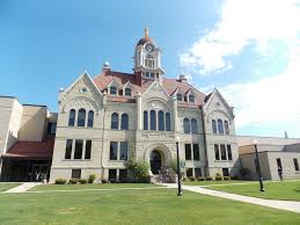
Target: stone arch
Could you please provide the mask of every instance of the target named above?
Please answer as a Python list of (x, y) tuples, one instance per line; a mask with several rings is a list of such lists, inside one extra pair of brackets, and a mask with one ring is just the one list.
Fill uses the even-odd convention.
[(99, 112), (100, 108), (98, 104), (92, 99), (88, 97), (84, 96), (78, 96), (71, 98), (72, 99), (66, 101), (62, 108), (62, 111), (60, 112), (64, 113), (68, 111), (73, 108), (77, 110), (81, 108), (85, 108), (87, 110), (93, 110), (97, 113)]
[[(213, 117), (214, 113), (218, 113), (222, 114), (226, 117), (230, 124), (231, 124), (232, 120), (231, 116), (227, 113), (221, 110), (214, 110), (210, 112), (207, 114), (207, 116), (206, 120), (208, 124), (210, 123), (212, 118), (215, 118)], [(215, 119), (217, 119), (216, 117)]]

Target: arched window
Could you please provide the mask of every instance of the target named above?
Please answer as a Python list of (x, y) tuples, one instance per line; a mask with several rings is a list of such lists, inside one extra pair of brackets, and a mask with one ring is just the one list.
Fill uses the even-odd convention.
[(194, 103), (195, 101), (195, 96), (193, 95), (189, 95), (189, 101), (190, 103)]
[(178, 101), (182, 101), (182, 94), (178, 93), (177, 94), (177, 99)]
[(91, 109), (88, 114), (88, 122), (87, 126), (89, 127), (93, 127), (94, 115), (94, 113)]
[(148, 130), (148, 111), (144, 111), (144, 130)]
[(111, 116), (111, 129), (119, 129), (119, 117), (117, 113), (113, 113)]
[(85, 126), (86, 110), (82, 108), (78, 111), (78, 113), (77, 126), (79, 127), (83, 127)]
[(115, 86), (111, 86), (110, 89), (110, 94), (112, 95), (116, 95), (117, 93), (117, 88)]
[(226, 119), (224, 122), (225, 132), (225, 134), (228, 135), (230, 134), (228, 121)]
[(164, 121), (165, 123), (164, 116), (164, 112), (163, 111), (159, 111), (158, 114), (158, 122), (159, 122), (158, 126), (160, 131), (163, 131), (164, 129)]
[(171, 121), (170, 114), (168, 111), (166, 114), (166, 129), (167, 131), (171, 131)]
[(185, 118), (183, 122), (184, 128), (184, 133), (189, 134), (190, 132), (190, 120), (187, 118)]
[(212, 126), (213, 134), (217, 134), (217, 129), (216, 120), (212, 120)]
[(191, 118), (191, 124), (192, 132), (193, 134), (197, 134), (198, 133), (198, 129), (197, 120), (193, 118), (192, 120)]
[(131, 89), (129, 88), (125, 88), (125, 96), (131, 96)]
[(220, 119), (218, 119), (218, 128), (219, 134), (224, 134), (224, 132), (223, 121)]
[(121, 120), (121, 129), (124, 130), (128, 130), (128, 116), (125, 112), (123, 115), (122, 113)]
[(152, 130), (156, 130), (156, 112), (153, 110), (151, 110), (150, 113), (150, 129)]
[(74, 126), (75, 124), (76, 113), (75, 109), (71, 109), (69, 115), (69, 119), (68, 126)]

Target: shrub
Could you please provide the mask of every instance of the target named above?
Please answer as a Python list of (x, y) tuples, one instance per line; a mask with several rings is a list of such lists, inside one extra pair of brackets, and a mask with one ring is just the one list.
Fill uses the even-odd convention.
[(196, 177), (197, 181), (205, 181), (205, 177), (201, 177), (200, 176)]
[(220, 181), (223, 180), (223, 177), (219, 175), (218, 174), (215, 178), (216, 181)]
[(240, 171), (241, 176), (244, 177), (248, 177), (246, 176), (250, 175), (251, 171), (247, 168), (241, 168)]
[(193, 182), (194, 180), (195, 182), (195, 178), (193, 177), (189, 177), (189, 179), (188, 177), (189, 181)]
[(187, 179), (186, 177), (182, 177), (182, 181), (184, 182), (188, 180)]
[(69, 184), (77, 184), (79, 180), (80, 179), (75, 178), (71, 178), (69, 181)]
[(223, 177), (225, 181), (226, 179), (227, 181), (232, 179), (231, 178), (230, 176), (225, 176)]
[(55, 180), (55, 184), (66, 184), (67, 180), (62, 178), (59, 178)]
[(87, 184), (88, 180), (86, 179), (79, 179), (79, 183), (82, 184)]
[(208, 176), (206, 178), (207, 181), (212, 181), (214, 179), (212, 177)]
[(103, 184), (107, 184), (109, 182), (105, 179), (102, 179), (101, 182)]
[(239, 180), (239, 177), (237, 176), (231, 176), (230, 179), (233, 180)]
[(94, 174), (90, 174), (88, 178), (88, 183), (94, 183), (95, 179), (96, 179), (96, 175)]
[(128, 160), (127, 166), (129, 174), (130, 180), (134, 181), (132, 182), (145, 183), (150, 183), (149, 168), (149, 164), (145, 162), (137, 162), (130, 160), (129, 162)]

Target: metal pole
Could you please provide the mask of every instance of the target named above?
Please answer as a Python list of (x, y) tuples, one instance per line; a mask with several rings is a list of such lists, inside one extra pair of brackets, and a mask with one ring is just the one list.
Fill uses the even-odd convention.
[(257, 166), (258, 178), (259, 176), (258, 180), (259, 178), (260, 190), (262, 192), (264, 192), (263, 180), (261, 172), (260, 164), (259, 160), (259, 156), (257, 148), (257, 144), (254, 144), (256, 157)]
[(179, 155), (179, 144), (180, 143), (176, 142), (176, 146), (177, 158), (177, 177), (178, 191), (177, 196), (182, 196), (181, 183), (181, 178), (180, 167), (179, 162), (180, 164)]

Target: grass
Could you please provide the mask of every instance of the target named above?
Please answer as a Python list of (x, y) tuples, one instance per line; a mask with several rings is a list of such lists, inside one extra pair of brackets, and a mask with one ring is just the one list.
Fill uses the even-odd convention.
[(1, 225), (108, 225), (145, 225), (222, 225), (280, 225), (284, 224), (289, 225), (295, 225), (300, 224), (300, 214), (268, 208), (258, 206), (224, 199), (205, 196), (195, 193), (185, 191), (183, 198), (177, 198), (175, 189), (149, 189), (145, 190), (124, 190), (106, 191), (60, 192), (38, 193), (0, 194), (0, 217)]
[(122, 188), (139, 188), (154, 187), (158, 187), (158, 185), (150, 184), (137, 183), (135, 184), (124, 183), (121, 183), (117, 184), (71, 184), (59, 185), (55, 184), (43, 185), (39, 185), (34, 187), (29, 191), (39, 191), (58, 190), (74, 190), (95, 189), (103, 189)]
[(205, 186), (209, 185), (218, 184), (224, 184), (239, 183), (252, 182), (252, 181), (236, 180), (225, 180), (227, 181), (223, 180), (219, 181), (211, 180), (213, 181), (185, 181), (184, 184), (185, 185)]
[(270, 199), (300, 201), (300, 180), (298, 181), (294, 181), (272, 182), (264, 182), (264, 186), (265, 192), (260, 192), (259, 190), (259, 186), (258, 182), (249, 183), (241, 185), (231, 185), (209, 186), (208, 188), (210, 189), (222, 191), (244, 195), (255, 197)]
[(15, 187), (21, 184), (22, 183), (8, 182), (1, 182), (0, 185), (0, 192), (3, 192), (10, 189)]

